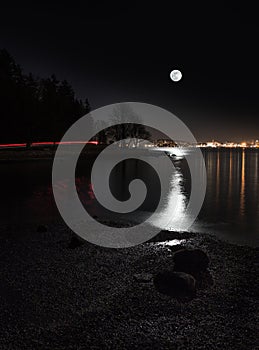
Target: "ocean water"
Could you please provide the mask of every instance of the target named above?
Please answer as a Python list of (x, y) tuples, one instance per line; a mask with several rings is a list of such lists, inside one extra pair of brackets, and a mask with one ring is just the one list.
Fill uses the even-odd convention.
[[(207, 182), (206, 195), (198, 217), (188, 230), (195, 232), (213, 234), (233, 243), (257, 246), (259, 235), (259, 150), (255, 149), (202, 149), (207, 174)], [(192, 150), (188, 149), (177, 150), (171, 149), (171, 153), (176, 153), (169, 163), (169, 173), (167, 186), (168, 190), (159, 211), (157, 211), (161, 188), (159, 179), (155, 171), (147, 164), (138, 160), (130, 159), (119, 164), (112, 170), (109, 183), (112, 194), (119, 200), (125, 201), (130, 198), (129, 183), (136, 178), (140, 178), (147, 186), (147, 195), (141, 206), (130, 214), (116, 214), (102, 207), (96, 199), (91, 181), (91, 162), (79, 162), (76, 173), (76, 183), (79, 197), (86, 210), (92, 215), (116, 222), (116, 220), (140, 222), (144, 220), (150, 220), (151, 224), (155, 225), (162, 229), (179, 230), (176, 219), (183, 215), (187, 207), (192, 187), (192, 182), (185, 158)], [(1, 215), (0, 220), (0, 225), (12, 225), (26, 223), (44, 223), (53, 222), (60, 218), (53, 196), (51, 178), (52, 162), (47, 160), (8, 163), (0, 162)], [(65, 178), (55, 186), (59, 186), (61, 195), (68, 190), (69, 180)], [(163, 172), (168, 170), (161, 168)], [(201, 165), (197, 164), (197, 169)]]

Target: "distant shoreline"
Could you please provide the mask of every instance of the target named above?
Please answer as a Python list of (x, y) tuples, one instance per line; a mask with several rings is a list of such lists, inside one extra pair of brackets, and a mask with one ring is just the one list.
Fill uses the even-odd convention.
[[(0, 162), (22, 162), (26, 161), (49, 160), (53, 160), (56, 152), (56, 145), (51, 147), (41, 147), (27, 148), (29, 149), (23, 148), (19, 149), (19, 148), (13, 149), (15, 148), (5, 149), (0, 149)], [(84, 157), (94, 158), (102, 151), (108, 146), (106, 145), (87, 145), (80, 154)], [(66, 149), (67, 146), (64, 146), (64, 157), (71, 154), (71, 149)], [(147, 154), (151, 153), (157, 155), (157, 152), (152, 152), (152, 149), (142, 149)], [(130, 155), (136, 149), (128, 149), (127, 151)]]
[[(0, 149), (0, 162), (20, 162), (27, 161), (48, 160), (53, 160), (55, 155), (56, 149), (56, 147), (46, 147), (42, 148), (36, 147), (34, 148), (24, 149)], [(83, 150), (83, 155), (93, 156), (97, 155), (104, 147), (102, 146), (91, 146)], [(64, 152), (65, 156), (66, 152)]]

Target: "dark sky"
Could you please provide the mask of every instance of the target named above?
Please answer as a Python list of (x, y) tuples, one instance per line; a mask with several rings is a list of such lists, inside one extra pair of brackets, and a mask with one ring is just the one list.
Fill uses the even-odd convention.
[[(183, 120), (200, 141), (210, 139), (228, 140), (259, 139), (259, 100), (258, 96), (259, 60), (258, 44), (259, 28), (255, 9), (244, 7), (226, 5), (222, 7), (213, 6), (210, 1), (206, 7), (191, 5), (187, 2), (181, 2), (181, 6), (172, 1), (170, 6), (160, 3), (140, 5), (136, 2), (122, 2), (118, 6), (95, 2), (90, 4), (85, 2), (58, 3), (38, 2), (33, 3), (23, 2), (2, 6), (0, 28), (0, 47), (8, 50), (27, 72), (32, 72), (36, 75), (45, 76), (55, 73), (58, 79), (67, 79), (73, 86), (78, 97), (83, 98), (88, 97), (93, 109), (111, 103), (126, 101), (135, 101), (152, 103), (170, 110)], [(169, 77), (170, 70), (179, 68), (183, 74), (183, 80), (174, 84)]]

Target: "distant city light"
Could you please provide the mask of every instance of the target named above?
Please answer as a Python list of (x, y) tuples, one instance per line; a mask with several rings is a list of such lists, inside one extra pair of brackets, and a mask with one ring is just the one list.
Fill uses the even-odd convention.
[(212, 141), (200, 143), (195, 146), (199, 147), (218, 148), (259, 148), (259, 144), (258, 140), (254, 141), (250, 141), (234, 142), (220, 142), (212, 140)]
[[(195, 144), (189, 144), (183, 141), (175, 141), (168, 139), (158, 139), (152, 141), (152, 144), (143, 142), (139, 147), (146, 148), (150, 148), (155, 147), (164, 148), (169, 147), (167, 148), (178, 147), (183, 148), (188, 147), (211, 148), (259, 148), (259, 140), (253, 141), (248, 141), (236, 142), (230, 141), (222, 142), (214, 140), (210, 141), (202, 142)], [(64, 142), (43, 142), (21, 143), (12, 143), (0, 144), (0, 149), (9, 148), (19, 148), (53, 146), (62, 145), (85, 144), (90, 144), (97, 145), (100, 143), (97, 141), (87, 141), (89, 142), (81, 141), (68, 141)]]

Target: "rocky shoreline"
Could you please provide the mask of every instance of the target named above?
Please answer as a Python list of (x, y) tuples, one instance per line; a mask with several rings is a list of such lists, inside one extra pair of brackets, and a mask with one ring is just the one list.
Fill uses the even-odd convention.
[[(37, 227), (10, 227), (2, 228), (1, 248), (0, 339), (1, 349), (146, 349), (257, 349), (258, 339), (258, 249), (226, 243), (207, 235), (162, 232), (155, 241), (125, 249), (109, 249), (96, 246), (86, 242), (75, 247), (70, 247), (72, 232), (62, 223), (55, 223), (37, 233)], [(196, 296), (190, 300), (181, 300), (159, 293), (154, 286), (153, 277), (161, 271), (174, 268), (173, 254), (181, 248), (199, 248), (206, 252), (210, 259), (210, 264), (206, 275), (198, 282)]]
[[(0, 163), (13, 162), (22, 162), (48, 160), (53, 160), (55, 155), (56, 149), (57, 146), (53, 146), (49, 147), (32, 147), (28, 149), (24, 148), (20, 148), (0, 149)], [(106, 146), (101, 145), (95, 146), (97, 145), (87, 145), (82, 152), (81, 157), (87, 157), (87, 159), (95, 158)], [(73, 147), (64, 146), (64, 156), (68, 156), (70, 154), (74, 152)]]

